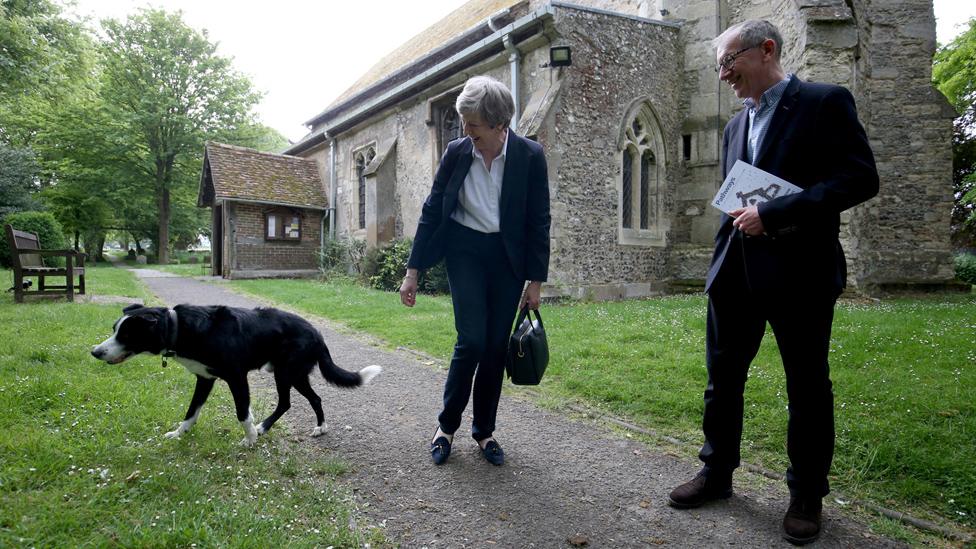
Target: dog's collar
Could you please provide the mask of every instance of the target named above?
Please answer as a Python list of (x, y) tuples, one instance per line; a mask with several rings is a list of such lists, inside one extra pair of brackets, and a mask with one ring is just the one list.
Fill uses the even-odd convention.
[(162, 360), (162, 367), (167, 367), (167, 358), (174, 356), (175, 354), (174, 348), (177, 340), (178, 332), (178, 320), (177, 315), (174, 309), (167, 309), (169, 319), (169, 323), (171, 327), (168, 331), (167, 343), (161, 352)]

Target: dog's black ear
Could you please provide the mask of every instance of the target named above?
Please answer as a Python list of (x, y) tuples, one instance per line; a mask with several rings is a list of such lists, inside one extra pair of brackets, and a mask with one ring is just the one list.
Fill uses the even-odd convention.
[(143, 308), (143, 304), (134, 303), (127, 306), (123, 309), (123, 313), (127, 314), (133, 311)]
[(158, 317), (154, 315), (141, 315), (134, 317), (142, 321), (151, 326), (156, 324), (160, 321)]

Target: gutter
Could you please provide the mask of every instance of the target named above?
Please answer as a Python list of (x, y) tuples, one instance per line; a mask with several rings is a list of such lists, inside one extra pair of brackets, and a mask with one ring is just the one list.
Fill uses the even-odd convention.
[(336, 235), (336, 220), (335, 218), (337, 210), (336, 206), (337, 198), (337, 170), (336, 166), (337, 160), (337, 140), (333, 137), (330, 142), (330, 191), (329, 224), (329, 233), (330, 239), (335, 239)]
[(306, 209), (322, 211), (328, 210), (328, 208), (312, 205), (302, 204), (298, 204), (260, 200), (244, 199), (231, 196), (220, 196), (215, 198), (215, 203), (219, 200), (225, 202), (236, 202), (253, 204), (282, 206), (301, 209)]
[(510, 74), (510, 86), (515, 106), (509, 128), (518, 128), (519, 118), (520, 92), (520, 65), (521, 55), (518, 49), (514, 45), (510, 34), (505, 34), (502, 40), (505, 48), (509, 53)]
[(531, 12), (519, 19), (499, 29), (483, 39), (471, 45), (454, 55), (384, 93), (365, 101), (349, 112), (339, 116), (305, 139), (286, 150), (283, 154), (294, 155), (326, 139), (328, 135), (335, 135), (373, 114), (419, 92), (447, 75), (456, 73), (488, 57), (495, 51), (505, 49), (505, 39), (512, 41), (513, 35), (523, 34), (531, 31), (545, 19), (552, 19), (555, 11), (553, 5), (547, 4)]

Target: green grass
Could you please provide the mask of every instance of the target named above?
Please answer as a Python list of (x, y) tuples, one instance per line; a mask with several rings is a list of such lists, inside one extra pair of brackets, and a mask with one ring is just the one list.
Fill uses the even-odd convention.
[[(110, 264), (89, 262), (85, 264), (86, 278), (86, 294), (104, 296), (125, 296), (148, 300), (152, 300), (152, 294), (130, 274), (123, 269), (114, 268)], [(0, 268), (0, 285), (5, 289), (13, 287), (13, 275), (11, 270)], [(7, 300), (1, 303), (13, 302), (13, 292), (7, 292)], [(63, 284), (64, 278), (59, 281), (55, 278), (48, 279), (50, 283)], [(28, 298), (30, 304), (38, 303), (40, 298)], [(31, 278), (35, 285), (30, 289), (36, 289), (37, 279)]]
[[(850, 497), (867, 500), (966, 529), (976, 523), (976, 385), (976, 295), (894, 300), (865, 305), (842, 301), (837, 310), (832, 339), (831, 364), (835, 396), (837, 438), (832, 487)], [(550, 341), (551, 361), (541, 391), (609, 410), (670, 437), (686, 441), (688, 456), (694, 456), (701, 441), (702, 394), (706, 380), (704, 365), (705, 297), (676, 296), (636, 301), (597, 303), (573, 303), (545, 306), (543, 313)], [(249, 280), (233, 282), (234, 286), (306, 312), (332, 319), (351, 328), (375, 334), (393, 346), (407, 346), (447, 360), (451, 355), (454, 335), (450, 298), (421, 296), (413, 310), (400, 306), (397, 294), (365, 289), (346, 281)], [(786, 396), (784, 375), (774, 338), (769, 331), (749, 374), (742, 459), (779, 471), (785, 471)]]
[[(98, 362), (89, 355), (90, 347), (108, 336), (119, 313), (118, 306), (43, 300), (15, 305), (10, 293), (0, 295), (0, 530), (0, 546), (77, 547), (87, 546), (160, 547), (309, 547), (374, 545), (386, 543), (376, 529), (351, 529), (348, 496), (333, 483), (348, 467), (325, 451), (296, 444), (283, 423), (248, 450), (237, 445), (242, 436), (226, 385), (218, 384), (195, 429), (178, 440), (163, 439), (162, 434), (174, 427), (185, 411), (194, 381), (181, 367), (161, 368), (158, 357), (137, 357), (117, 367)], [(126, 270), (97, 267), (87, 274), (90, 293), (144, 297), (146, 292)], [(274, 399), (259, 399), (253, 404), (257, 415), (269, 413)], [(10, 271), (0, 271), (0, 280), (11, 280)]]
[(122, 269), (113, 267), (104, 263), (86, 265), (86, 292), (94, 296), (123, 296), (140, 298), (147, 303), (152, 302), (155, 298), (148, 290), (129, 273)]

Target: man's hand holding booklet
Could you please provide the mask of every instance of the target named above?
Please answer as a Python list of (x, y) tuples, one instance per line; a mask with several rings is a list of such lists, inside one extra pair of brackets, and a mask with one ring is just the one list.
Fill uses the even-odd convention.
[(802, 191), (804, 189), (738, 159), (710, 204), (727, 214), (735, 210), (764, 203), (777, 197), (789, 195)]

